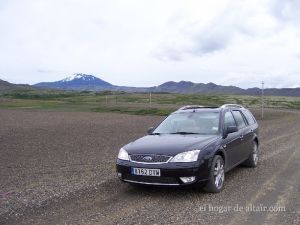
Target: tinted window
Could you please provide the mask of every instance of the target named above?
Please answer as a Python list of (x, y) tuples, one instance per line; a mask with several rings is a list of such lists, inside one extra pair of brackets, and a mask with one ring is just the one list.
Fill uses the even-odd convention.
[(256, 123), (254, 118), (252, 114), (248, 110), (244, 110), (243, 113), (247, 120), (249, 125), (255, 124)]
[(235, 119), (236, 119), (237, 124), (239, 128), (244, 127), (246, 126), (245, 121), (240, 111), (232, 111), (233, 114)]
[(224, 121), (225, 129), (226, 131), (228, 127), (233, 126), (237, 126), (235, 121), (231, 112), (226, 112), (224, 117)]

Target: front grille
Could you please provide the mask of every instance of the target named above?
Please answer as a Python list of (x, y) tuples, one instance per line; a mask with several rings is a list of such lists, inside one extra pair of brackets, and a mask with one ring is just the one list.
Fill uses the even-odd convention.
[(145, 154), (134, 154), (129, 156), (132, 161), (146, 163), (163, 163), (168, 162), (168, 160), (172, 157), (170, 156), (161, 155)]
[(177, 185), (179, 184), (176, 178), (172, 177), (159, 177), (143, 176), (127, 174), (123, 174), (123, 179), (126, 181), (138, 182), (143, 183), (158, 184), (173, 185)]

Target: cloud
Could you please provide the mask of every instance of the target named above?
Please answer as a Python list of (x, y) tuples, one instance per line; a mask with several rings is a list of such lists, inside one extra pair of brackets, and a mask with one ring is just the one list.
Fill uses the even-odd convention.
[(156, 56), (160, 59), (169, 60), (183, 60), (190, 56), (197, 56), (199, 57), (218, 52), (230, 47), (233, 42), (243, 36), (248, 36), (254, 38), (260, 36), (268, 36), (279, 31), (279, 26), (271, 15), (269, 15), (265, 9), (268, 6), (265, 1), (261, 1), (262, 10), (256, 5), (257, 1), (247, 1), (236, 1), (229, 3), (221, 10), (209, 21), (205, 23), (201, 23), (202, 18), (180, 24), (177, 32), (171, 32), (159, 46)]
[(98, 74), (101, 78), (117, 85), (140, 86), (153, 86), (171, 80), (189, 80), (195, 82), (213, 82), (228, 85), (236, 83), (243, 87), (258, 86), (263, 75), (268, 84), (300, 85), (298, 75), (300, 71), (299, 54), (300, 50), (299, 41), (300, 30), (298, 17), (300, 8), (298, 1), (286, 0), (183, 0), (113, 0), (109, 1), (101, 0), (45, 0), (41, 1), (31, 0), (1, 0), (0, 5), (0, 25), (1, 29), (0, 42), (0, 70), (1, 78), (12, 82), (23, 83), (34, 83), (45, 81), (59, 80), (73, 73), (80, 72), (91, 74)]
[(159, 59), (180, 61), (185, 59), (186, 56), (191, 55), (195, 55), (200, 56), (218, 51), (226, 48), (230, 43), (234, 35), (235, 31), (235, 25), (230, 23), (227, 18), (222, 20), (215, 18), (214, 20), (203, 26), (198, 25), (197, 21), (186, 23), (177, 28), (178, 30), (173, 33), (169, 34), (162, 43), (158, 46), (158, 50), (156, 55)]
[(218, 21), (216, 21), (209, 26), (202, 29), (198, 32), (194, 34), (191, 38), (192, 43), (191, 47), (186, 49), (186, 50), (189, 54), (198, 55), (200, 56), (222, 50), (229, 46), (235, 34), (235, 27), (231, 24), (227, 23), (227, 24), (223, 22), (221, 25)]
[(53, 73), (61, 73), (65, 71), (58, 70), (48, 69), (38, 68), (37, 71), (39, 73), (48, 73), (46, 74)]
[(272, 0), (270, 4), (270, 10), (273, 16), (280, 20), (284, 22), (291, 21), (295, 21), (298, 25), (300, 21), (299, 14), (300, 16), (300, 1), (298, 0)]

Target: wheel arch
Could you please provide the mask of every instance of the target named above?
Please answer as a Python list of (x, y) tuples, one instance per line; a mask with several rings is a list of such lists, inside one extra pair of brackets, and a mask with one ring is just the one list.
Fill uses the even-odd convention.
[(255, 135), (255, 137), (253, 139), (254, 143), (255, 141), (258, 147), (260, 145), (258, 137)]
[(223, 149), (221, 148), (223, 147), (220, 147), (216, 149), (212, 155), (210, 161), (209, 166), (210, 164), (209, 168), (211, 166), (213, 159), (216, 155), (217, 155), (221, 156), (224, 161), (225, 168), (227, 168), (227, 155), (225, 150)]
[(219, 149), (215, 152), (214, 156), (217, 155), (219, 155), (223, 158), (225, 166), (226, 166), (227, 159), (226, 158), (226, 154), (224, 150), (220, 149)]

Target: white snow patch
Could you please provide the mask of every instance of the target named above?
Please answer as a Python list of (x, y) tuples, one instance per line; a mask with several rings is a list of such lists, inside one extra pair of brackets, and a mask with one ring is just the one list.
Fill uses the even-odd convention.
[(74, 74), (62, 80), (62, 82), (66, 82), (71, 81), (76, 79), (80, 79), (83, 78), (83, 80), (86, 80), (87, 76), (83, 74)]

